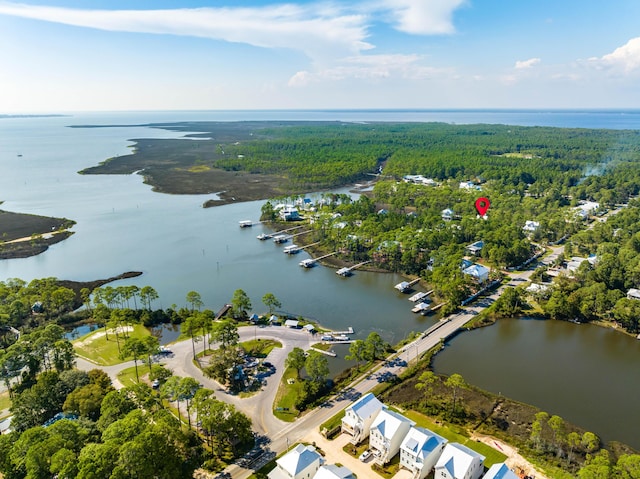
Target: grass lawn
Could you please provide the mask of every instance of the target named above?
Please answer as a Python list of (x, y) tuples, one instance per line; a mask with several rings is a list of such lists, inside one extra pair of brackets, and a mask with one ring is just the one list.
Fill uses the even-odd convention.
[(8, 416), (10, 414), (3, 414), (3, 411), (11, 406), (12, 403), (8, 391), (7, 391), (0, 394), (0, 419), (1, 419)]
[[(274, 415), (283, 421), (292, 422), (298, 417), (298, 412), (295, 408), (295, 404), (299, 394), (302, 389), (303, 385), (302, 381), (298, 381), (297, 376), (297, 371), (292, 368), (287, 368), (283, 374), (282, 379), (277, 392), (275, 400)], [(293, 384), (289, 384), (289, 379), (294, 380)]]
[(508, 456), (483, 443), (475, 441), (469, 438), (466, 433), (462, 428), (458, 428), (454, 426), (446, 426), (436, 423), (426, 416), (414, 411), (406, 411), (401, 413), (417, 423), (416, 424), (430, 430), (435, 433), (445, 438), (450, 442), (457, 442), (481, 454), (486, 458), (484, 464), (486, 467), (490, 467), (494, 464), (504, 462)]
[[(117, 376), (119, 381), (126, 387), (137, 384), (136, 380), (136, 376), (135, 367), (130, 367), (119, 372)], [(147, 366), (139, 362), (138, 367), (138, 372), (140, 383), (147, 382), (148, 384), (148, 375), (149, 371)]]
[(255, 340), (251, 340), (240, 343), (240, 345), (246, 353), (254, 357), (259, 358), (263, 358), (267, 357), (270, 352), (275, 348), (282, 348), (282, 344), (278, 341), (266, 339), (257, 339)]
[[(86, 358), (100, 365), (106, 366), (120, 363), (124, 361), (119, 357), (118, 346), (115, 335), (110, 332), (108, 336), (109, 340), (106, 340), (104, 328), (101, 328), (73, 342), (74, 349), (79, 356)], [(135, 337), (142, 338), (150, 335), (149, 330), (142, 325), (136, 324), (128, 334), (131, 337)], [(124, 343), (124, 339), (120, 332), (120, 348)]]

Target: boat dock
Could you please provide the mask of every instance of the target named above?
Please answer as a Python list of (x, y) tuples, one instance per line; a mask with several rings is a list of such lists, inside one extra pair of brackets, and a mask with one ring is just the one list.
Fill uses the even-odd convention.
[(310, 350), (312, 350), (331, 357), (336, 357), (337, 355), (336, 353), (332, 351), (328, 351), (313, 347), (311, 347)]
[(414, 302), (418, 302), (423, 300), (429, 296), (433, 291), (432, 289), (431, 291), (425, 292), (419, 292), (415, 294), (408, 298), (409, 301)]
[(288, 241), (290, 237), (286, 235), (282, 234), (278, 234), (280, 235), (273, 236), (273, 242), (276, 244), (280, 244), (284, 243)]
[(358, 267), (362, 266), (371, 262), (371, 260), (369, 260), (357, 264), (350, 267), (344, 267), (337, 270), (336, 273), (337, 274), (341, 276), (346, 277), (351, 275), (353, 270), (357, 269)]
[(287, 246), (283, 249), (283, 253), (288, 254), (294, 254), (298, 253), (301, 249), (298, 245), (293, 244), (288, 246)]
[(401, 292), (405, 293), (411, 290), (412, 287), (420, 281), (420, 277), (409, 282), (404, 281), (395, 285), (394, 288)]
[[(316, 262), (327, 257), (337, 254), (337, 252), (333, 252), (319, 257), (317, 258), (310, 258), (303, 260), (299, 263), (299, 265), (305, 268), (310, 268), (314, 266), (315, 266)], [(312, 246), (318, 243), (314, 243), (307, 246)]]
[(296, 229), (304, 227), (306, 225), (298, 225), (293, 227), (282, 230), (272, 233), (262, 233), (256, 237), (258, 238), (256, 239), (263, 240), (271, 239), (277, 236), (287, 236), (282, 234), (284, 233), (295, 230)]
[(352, 327), (349, 327), (348, 330), (344, 331), (334, 331), (330, 334), (339, 335), (345, 335), (354, 334), (354, 331)]
[(420, 302), (410, 310), (414, 313), (427, 314), (433, 311), (432, 310), (429, 304), (428, 304), (424, 302)]
[(253, 227), (253, 221), (249, 220), (242, 220), (238, 222), (240, 224), (240, 228), (250, 228), (252, 225)]

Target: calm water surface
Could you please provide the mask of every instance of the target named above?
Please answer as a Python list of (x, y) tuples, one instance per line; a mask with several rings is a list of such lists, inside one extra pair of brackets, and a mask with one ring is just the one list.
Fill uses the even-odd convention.
[(459, 334), (434, 358), (434, 370), (446, 374), (459, 373), (470, 383), (490, 391), (537, 406), (544, 410), (597, 433), (605, 440), (618, 440), (640, 449), (640, 436), (638, 432), (640, 417), (637, 407), (637, 400), (640, 396), (640, 341), (609, 329), (587, 324), (578, 325), (560, 321), (524, 319), (505, 319), (491, 326)]
[[(239, 229), (238, 220), (258, 219), (262, 202), (251, 202), (206, 209), (200, 207), (211, 195), (168, 195), (153, 193), (138, 175), (106, 176), (79, 175), (75, 172), (116, 155), (128, 154), (132, 138), (176, 138), (184, 134), (144, 127), (71, 128), (67, 125), (103, 125), (200, 120), (333, 120), (356, 121), (440, 121), (452, 123), (495, 123), (579, 127), (640, 129), (640, 112), (636, 111), (368, 111), (176, 112), (147, 112), (84, 114), (60, 118), (24, 118), (0, 119), (0, 198), (3, 210), (66, 217), (77, 221), (74, 235), (39, 256), (0, 262), (0, 279), (18, 277), (27, 280), (49, 276), (78, 280), (105, 278), (130, 270), (142, 271), (144, 276), (117, 284), (152, 285), (161, 295), (157, 307), (184, 306), (187, 291), (199, 291), (207, 308), (216, 309), (228, 302), (237, 288), (245, 289), (258, 313), (266, 310), (260, 300), (267, 291), (276, 295), (287, 313), (309, 317), (332, 329), (355, 328), (357, 339), (377, 330), (387, 342), (397, 342), (411, 331), (424, 330), (435, 320), (411, 314), (407, 296), (397, 293), (392, 286), (403, 279), (399, 275), (358, 272), (351, 278), (336, 277), (334, 270), (321, 267), (305, 270), (297, 264), (307, 253), (289, 256), (270, 241), (260, 242), (254, 237), (265, 229), (261, 226)], [(561, 323), (530, 321), (513, 321), (458, 336), (435, 361), (439, 372), (460, 372), (471, 383), (536, 405), (611, 439), (620, 439), (640, 448), (637, 436), (640, 358), (639, 342), (598, 328)], [(345, 364), (335, 361), (334, 372)]]

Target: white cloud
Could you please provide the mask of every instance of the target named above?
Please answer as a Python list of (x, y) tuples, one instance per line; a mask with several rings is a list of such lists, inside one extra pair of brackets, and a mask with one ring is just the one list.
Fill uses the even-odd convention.
[(201, 8), (162, 10), (93, 10), (29, 5), (9, 2), (0, 2), (0, 14), (16, 16), (102, 30), (191, 36), (243, 43), (265, 48), (288, 48), (302, 51), (312, 59), (319, 60), (336, 55), (355, 54), (374, 47), (365, 41), (368, 35), (365, 15), (345, 12), (314, 4), (302, 5), (286, 4), (248, 8), (229, 7), (221, 8)]
[(600, 58), (589, 59), (597, 65), (598, 65), (620, 69), (627, 73), (640, 68), (640, 37), (637, 37), (630, 40), (624, 45), (616, 49), (612, 52)]
[(454, 11), (464, 4), (466, 0), (381, 0), (381, 4), (384, 8), (388, 9), (395, 22), (395, 27), (404, 33), (426, 35), (433, 34), (447, 34), (454, 33), (455, 29), (452, 18)]
[(518, 70), (523, 69), (528, 69), (541, 62), (541, 58), (529, 58), (531, 59), (520, 61), (516, 61), (514, 68)]
[(422, 57), (414, 54), (384, 54), (376, 55), (368, 54), (344, 58), (329, 68), (319, 69), (313, 74), (306, 71), (297, 72), (288, 82), (289, 86), (299, 86), (306, 85), (312, 82), (325, 80), (336, 81), (348, 79), (374, 80), (392, 78), (415, 80), (421, 80), (446, 75), (450, 77), (453, 73), (450, 69), (442, 69), (421, 65)]

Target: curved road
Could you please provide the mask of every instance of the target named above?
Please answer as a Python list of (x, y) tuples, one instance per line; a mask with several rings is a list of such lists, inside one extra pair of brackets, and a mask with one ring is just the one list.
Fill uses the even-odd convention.
[[(172, 355), (161, 362), (176, 375), (193, 377), (205, 387), (214, 391), (217, 398), (233, 405), (252, 419), (254, 429), (258, 435), (268, 437), (268, 448), (277, 455), (289, 446), (306, 438), (324, 422), (381, 382), (401, 373), (409, 363), (416, 360), (423, 354), (454, 333), (481, 311), (495, 301), (507, 287), (516, 287), (529, 279), (535, 264), (529, 270), (511, 273), (509, 283), (500, 287), (490, 295), (479, 299), (471, 306), (465, 307), (459, 312), (444, 319), (426, 331), (412, 343), (405, 345), (393, 359), (378, 367), (367, 376), (359, 379), (318, 408), (309, 412), (292, 423), (283, 422), (274, 416), (272, 409), (287, 355), (295, 346), (306, 350), (320, 339), (304, 330), (291, 329), (281, 326), (256, 327), (252, 326), (239, 328), (240, 342), (257, 338), (272, 339), (282, 342), (283, 348), (274, 348), (267, 358), (276, 368), (276, 373), (268, 377), (266, 386), (258, 393), (248, 398), (242, 398), (229, 394), (215, 381), (206, 377), (194, 363), (191, 340), (180, 341), (171, 345)], [(107, 372), (117, 387), (123, 387), (116, 378), (119, 372), (134, 365), (132, 361), (113, 366), (101, 367), (78, 357), (77, 368), (86, 370), (99, 368)], [(254, 469), (262, 465), (259, 458), (254, 461), (252, 469), (248, 469), (236, 464), (229, 466), (226, 470), (235, 478), (245, 478), (252, 474)], [(563, 250), (563, 246), (555, 246), (542, 262), (549, 265)]]

